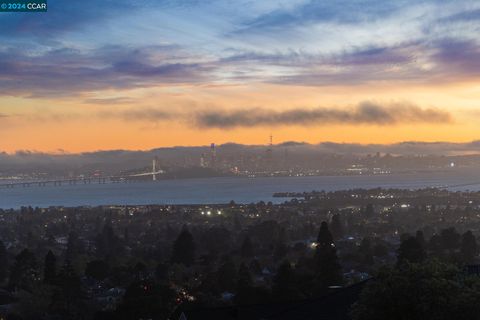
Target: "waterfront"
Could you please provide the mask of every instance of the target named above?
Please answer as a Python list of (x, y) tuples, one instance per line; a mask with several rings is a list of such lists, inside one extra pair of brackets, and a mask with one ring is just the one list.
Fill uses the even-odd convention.
[(69, 206), (123, 204), (137, 205), (152, 204), (195, 204), (226, 203), (232, 200), (238, 203), (248, 203), (262, 201), (282, 202), (286, 199), (272, 197), (275, 192), (299, 192), (317, 190), (330, 191), (357, 188), (401, 188), (448, 187), (454, 190), (480, 190), (480, 177), (480, 172), (469, 170), (456, 170), (438, 173), (425, 173), (367, 176), (333, 176), (270, 178), (215, 178), (199, 179), (165, 180), (154, 182), (145, 182), (129, 183), (49, 186), (43, 187), (18, 187), (11, 189), (0, 189), (0, 208), (17, 208), (21, 206), (37, 206), (41, 207), (56, 206)]

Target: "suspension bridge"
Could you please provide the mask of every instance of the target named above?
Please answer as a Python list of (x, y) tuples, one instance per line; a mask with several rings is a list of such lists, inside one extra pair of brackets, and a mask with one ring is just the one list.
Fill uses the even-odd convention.
[(134, 174), (102, 176), (86, 177), (65, 178), (28, 180), (23, 179), (17, 180), (10, 180), (7, 182), (0, 182), (0, 188), (7, 189), (22, 187), (42, 187), (51, 186), (74, 185), (99, 184), (118, 183), (126, 183), (134, 181), (138, 178), (147, 177), (151, 177), (152, 181), (157, 181), (157, 176), (166, 173), (162, 170), (157, 168), (157, 159), (152, 160), (152, 172), (147, 172)]

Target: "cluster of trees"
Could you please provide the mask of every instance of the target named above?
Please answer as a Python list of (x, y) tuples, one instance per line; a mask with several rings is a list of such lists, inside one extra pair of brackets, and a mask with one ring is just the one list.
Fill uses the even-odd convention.
[[(218, 240), (231, 236), (221, 228), (212, 229), (213, 238), (206, 234), (199, 233), (203, 246), (208, 248), (208, 254), (199, 249), (199, 243), (187, 226), (183, 227), (171, 245), (168, 255), (159, 253), (150, 255), (157, 258), (156, 265), (146, 264), (140, 260), (125, 261), (126, 248), (125, 243), (129, 238), (128, 232), (122, 237), (118, 236), (108, 221), (94, 238), (95, 252), (92, 256), (76, 232), (70, 232), (65, 250), (57, 253), (50, 249), (41, 260), (31, 249), (24, 249), (12, 257), (8, 253), (4, 245), (0, 241), (0, 258), (4, 263), (0, 264), (0, 281), (7, 290), (14, 293), (14, 307), (8, 317), (22, 319), (42, 319), (52, 317), (67, 319), (137, 319), (142, 318), (165, 319), (181, 303), (205, 306), (216, 306), (231, 295), (230, 303), (247, 304), (276, 301), (288, 301), (306, 298), (326, 292), (330, 286), (338, 286), (343, 284), (342, 272), (332, 235), (326, 222), (322, 222), (318, 235), (315, 250), (302, 250), (301, 258), (292, 262), (287, 259), (290, 248), (286, 242), (285, 231), (276, 224), (268, 221), (255, 226), (246, 234), (233, 255)], [(116, 309), (102, 310), (92, 298), (96, 286), (123, 287), (125, 291)], [(264, 262), (258, 257), (260, 240), (269, 244), (261, 250), (272, 250), (266, 260), (275, 261), (276, 269), (266, 271)], [(259, 282), (258, 278), (268, 278)]]
[(439, 234), (434, 234), (427, 242), (422, 231), (418, 231), (414, 236), (407, 234), (402, 235), (401, 242), (398, 252), (398, 265), (407, 262), (417, 263), (425, 261), (429, 257), (434, 257), (441, 260), (463, 265), (473, 263), (479, 252), (479, 248), (475, 237), (471, 231), (467, 231), (460, 235), (453, 227), (442, 230)]
[[(126, 266), (119, 262), (124, 255), (124, 240), (116, 235), (108, 221), (94, 240), (96, 249), (95, 254), (85, 261), (86, 248), (75, 232), (69, 234), (65, 250), (56, 255), (52, 250), (48, 250), (42, 261), (32, 250), (25, 248), (12, 257), (6, 249), (4, 243), (0, 240), (0, 283), (7, 292), (11, 292), (11, 295), (0, 294), (0, 304), (13, 304), (6, 318), (11, 319), (132, 319), (147, 318), (166, 319), (174, 309), (177, 295), (166, 278), (149, 273), (146, 266), (140, 262)], [(96, 286), (102, 286), (124, 288), (124, 294), (115, 310), (102, 311), (99, 303), (92, 298)]]
[[(277, 270), (273, 270), (274, 275), (270, 285), (263, 283), (259, 285), (255, 283), (254, 279), (263, 276), (263, 271), (259, 261), (254, 254), (254, 246), (250, 237), (246, 237), (242, 243), (239, 251), (240, 255), (236, 262), (230, 255), (222, 257), (218, 268), (208, 271), (199, 286), (193, 289), (197, 298), (197, 304), (205, 305), (211, 303), (212, 297), (218, 297), (223, 293), (231, 293), (234, 297), (234, 304), (250, 304), (274, 301), (289, 301), (301, 299), (324, 293), (332, 286), (339, 286), (343, 284), (343, 273), (338, 259), (335, 245), (327, 223), (322, 222), (318, 235), (314, 255), (306, 255), (294, 263), (285, 258), (287, 249), (281, 235), (273, 247), (272, 257), (279, 261)], [(184, 228), (173, 245), (171, 261), (189, 267), (195, 263), (195, 243), (191, 234), (188, 229)]]
[(389, 319), (393, 320), (414, 319), (437, 320), (447, 320), (451, 319), (468, 320), (478, 319), (480, 314), (480, 277), (476, 275), (467, 275), (454, 265), (434, 259), (419, 263), (406, 262), (400, 266), (382, 268), (366, 286), (362, 292), (358, 301), (352, 308), (351, 314), (352, 320), (378, 320)]
[(471, 231), (460, 234), (452, 227), (443, 230), (426, 241), (422, 231), (418, 231), (414, 236), (407, 234), (403, 235), (398, 251), (396, 266), (384, 266), (378, 270), (362, 292), (359, 300), (354, 306), (351, 313), (352, 319), (356, 320), (397, 319), (430, 319), (434, 320), (451, 319), (478, 319), (480, 312), (480, 306), (477, 302), (480, 298), (480, 279), (479, 274), (470, 274), (463, 266), (474, 263), (479, 251), (475, 236)]
[[(380, 220), (376, 207), (368, 203), (357, 213), (348, 213), (335, 209), (314, 209), (303, 204), (294, 205), (295, 212), (302, 211), (301, 216), (270, 204), (260, 203), (241, 208), (246, 213), (213, 214), (206, 220), (202, 215), (165, 210), (131, 216), (128, 210), (113, 214), (88, 210), (77, 214), (42, 213), (30, 210), (19, 217), (11, 227), (2, 229), (2, 239), (7, 239), (9, 247), (8, 251), (0, 241), (0, 282), (14, 300), (9, 318), (30, 319), (68, 318), (97, 319), (166, 319), (179, 305), (208, 307), (229, 304), (249, 304), (298, 300), (320, 296), (336, 287), (358, 281), (358, 277), (373, 273), (380, 264), (391, 264), (392, 268), (383, 268), (368, 285), (352, 314), (355, 319), (376, 318), (376, 314), (367, 313), (377, 308), (376, 302), (370, 300), (382, 296), (381, 303), (388, 305), (389, 299), (397, 299), (416, 287), (415, 281), (426, 282), (416, 297), (445, 288), (454, 293), (464, 290), (470, 293), (462, 298), (474, 300), (477, 286), (474, 278), (457, 276), (462, 273), (450, 264), (461, 266), (476, 263), (479, 251), (477, 240), (472, 232), (459, 233), (453, 228), (446, 228), (435, 234), (427, 231), (401, 235), (400, 247), (386, 241), (385, 233), (380, 232), (374, 237), (369, 237), (378, 226), (370, 222)], [(111, 287), (120, 290), (115, 302), (107, 306), (96, 299)], [(452, 310), (461, 310), (460, 301), (448, 298)], [(447, 279), (448, 285), (455, 285), (455, 290), (447, 286), (431, 287), (442, 279)], [(428, 305), (448, 300), (437, 300), (425, 300)], [(379, 313), (378, 318), (390, 318), (390, 313)], [(255, 217), (269, 211), (268, 219)], [(387, 234), (391, 235), (396, 226), (390, 226)], [(349, 239), (345, 235), (352, 235), (360, 241)], [(353, 269), (362, 272), (342, 273)], [(420, 278), (413, 277), (415, 273), (423, 274)], [(404, 288), (400, 285), (402, 281), (408, 281)], [(393, 290), (383, 295), (382, 290)], [(326, 218), (331, 222), (320, 222)]]

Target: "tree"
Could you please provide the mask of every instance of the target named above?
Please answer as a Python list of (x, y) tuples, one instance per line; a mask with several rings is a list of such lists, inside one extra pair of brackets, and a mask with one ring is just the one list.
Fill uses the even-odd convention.
[(373, 250), (370, 238), (363, 238), (360, 244), (359, 248), (359, 252), (361, 256), (362, 263), (367, 266), (371, 266), (374, 262), (373, 257)]
[(136, 279), (141, 280), (147, 278), (147, 266), (142, 262), (137, 262), (133, 268), (132, 267), (132, 272)]
[(276, 274), (273, 279), (272, 292), (273, 298), (278, 301), (291, 301), (300, 299), (303, 296), (297, 286), (295, 274), (293, 270), (289, 261), (285, 260), (279, 267)]
[(230, 231), (223, 227), (215, 226), (210, 228), (203, 233), (201, 239), (202, 244), (212, 256), (215, 256), (222, 252), (225, 252), (229, 250), (231, 242), (231, 236)]
[(182, 264), (188, 267), (189, 266), (193, 265), (195, 257), (195, 246), (194, 242), (193, 237), (185, 225), (182, 230), (173, 245), (173, 248), (171, 262), (176, 263)]
[(253, 245), (251, 241), (250, 237), (247, 236), (244, 240), (241, 246), (240, 253), (243, 259), (244, 258), (250, 258), (254, 256), (254, 250)]
[(261, 275), (262, 271), (262, 268), (258, 259), (253, 259), (250, 263), (249, 268), (253, 274), (257, 275)]
[(2, 283), (6, 280), (8, 273), (8, 254), (4, 244), (1, 240), (0, 242), (0, 283)]
[(422, 262), (426, 258), (426, 254), (424, 249), (421, 244), (417, 240), (417, 239), (413, 237), (409, 237), (408, 239), (402, 241), (398, 250), (397, 261), (397, 265), (401, 265), (407, 262), (413, 263), (417, 263)]
[(15, 262), (10, 273), (10, 279), (9, 284), (11, 286), (27, 290), (32, 290), (35, 283), (38, 279), (38, 268), (37, 261), (35, 256), (32, 252), (27, 249), (23, 249), (15, 258)]
[(363, 212), (365, 217), (368, 218), (370, 218), (374, 216), (375, 215), (375, 211), (373, 205), (374, 204), (369, 203), (365, 208), (364, 212)]
[(342, 219), (340, 214), (334, 214), (332, 217), (331, 224), (330, 222), (330, 227), (333, 238), (337, 240), (342, 238), (344, 235), (344, 228)]
[(216, 273), (210, 271), (206, 271), (200, 284), (196, 289), (195, 295), (198, 303), (205, 306), (215, 305), (217, 301), (218, 295), (223, 292), (219, 289), (219, 285)]
[(460, 241), (461, 235), (456, 232), (455, 228), (451, 227), (441, 231), (440, 236), (440, 240), (443, 251), (444, 250), (451, 252), (457, 249), (458, 249)]
[(321, 291), (330, 286), (342, 284), (343, 280), (341, 269), (336, 252), (336, 248), (326, 222), (322, 222), (317, 239), (317, 244), (315, 256), (316, 274), (316, 288)]
[(58, 287), (52, 298), (52, 312), (61, 316), (66, 319), (84, 319), (86, 310), (85, 307), (85, 295), (80, 278), (75, 271), (69, 260), (68, 259), (60, 270), (58, 275), (57, 282)]
[(129, 245), (130, 241), (130, 233), (128, 228), (127, 226), (124, 230), (124, 235), (123, 240), (125, 244), (125, 245)]
[(65, 258), (70, 261), (74, 261), (76, 257), (80, 252), (81, 250), (81, 243), (77, 233), (73, 231), (69, 233), (67, 243), (66, 254)]
[(388, 255), (389, 251), (389, 250), (385, 243), (382, 241), (378, 239), (376, 239), (375, 244), (373, 248), (373, 252), (374, 256), (379, 257), (384, 257)]
[(217, 272), (217, 280), (219, 288), (222, 292), (229, 291), (233, 291), (235, 288), (235, 283), (237, 272), (234, 262), (231, 258), (227, 258), (225, 262), (221, 265)]
[(274, 253), (273, 255), (275, 260), (278, 261), (282, 259), (287, 255), (288, 251), (288, 247), (286, 243), (286, 239), (285, 230), (283, 227), (281, 230), (276, 245), (275, 243)]
[(477, 319), (480, 312), (480, 305), (474, 302), (480, 300), (480, 280), (476, 277), (459, 277), (459, 270), (453, 266), (436, 261), (429, 261), (428, 263), (416, 264), (407, 263), (401, 269), (395, 268), (385, 268), (379, 271), (377, 275), (367, 283), (360, 296), (359, 300), (353, 307), (351, 314), (353, 320), (379, 320), (383, 319), (398, 320), (411, 319), (434, 320), (462, 319)]
[(253, 283), (251, 275), (249, 270), (247, 266), (243, 263), (242, 263), (239, 268), (238, 273), (237, 287), (240, 288), (244, 287), (248, 287), (252, 286)]
[(44, 266), (44, 282), (47, 284), (54, 284), (56, 279), (57, 274), (56, 273), (56, 258), (52, 251), (50, 249), (45, 257)]
[(329, 230), (328, 225), (325, 221), (322, 221), (320, 229), (317, 238), (317, 245), (322, 247), (326, 247), (333, 246), (334, 244), (332, 235)]
[(123, 246), (121, 240), (115, 233), (111, 225), (111, 222), (107, 221), (104, 226), (101, 233), (97, 235), (95, 240), (96, 244), (96, 249), (98, 257), (103, 259), (109, 261), (114, 258), (123, 251)]
[(30, 291), (20, 290), (15, 294), (15, 303), (12, 304), (11, 311), (14, 316), (7, 315), (6, 319), (46, 319), (45, 315), (48, 314), (51, 302), (52, 293), (55, 288), (52, 286), (39, 283), (35, 286)]
[(235, 300), (237, 304), (247, 304), (252, 303), (251, 295), (253, 284), (252, 278), (248, 268), (243, 262), (239, 268), (237, 278), (237, 284)]
[(416, 233), (415, 238), (419, 245), (425, 250), (426, 248), (426, 242), (425, 240), (423, 231), (419, 230)]
[(475, 236), (473, 235), (471, 231), (467, 231), (462, 235), (461, 242), (460, 251), (462, 259), (465, 263), (471, 263), (475, 260), (474, 259), (478, 253), (478, 247)]
[(441, 242), (441, 238), (440, 235), (436, 234), (434, 234), (430, 239), (428, 246), (429, 249), (435, 257), (440, 258), (443, 254), (443, 250)]
[(252, 226), (249, 231), (249, 235), (258, 243), (268, 245), (273, 244), (277, 241), (281, 228), (277, 221), (272, 220), (268, 220)]

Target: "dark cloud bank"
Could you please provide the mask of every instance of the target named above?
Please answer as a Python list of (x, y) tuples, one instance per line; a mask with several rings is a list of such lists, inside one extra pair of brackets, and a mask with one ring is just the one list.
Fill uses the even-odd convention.
[(297, 109), (282, 111), (276, 111), (259, 108), (231, 111), (207, 111), (196, 114), (195, 121), (200, 127), (211, 127), (224, 128), (287, 125), (305, 125), (309, 126), (327, 124), (348, 124), (357, 125), (364, 124), (383, 125), (407, 123), (448, 123), (453, 121), (451, 115), (447, 112), (432, 108), (423, 109), (417, 106), (406, 103), (399, 103), (386, 106), (371, 102), (363, 102), (353, 108), (342, 110), (331, 108)]

